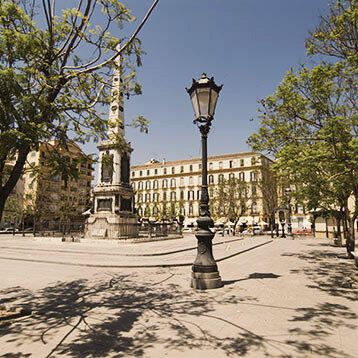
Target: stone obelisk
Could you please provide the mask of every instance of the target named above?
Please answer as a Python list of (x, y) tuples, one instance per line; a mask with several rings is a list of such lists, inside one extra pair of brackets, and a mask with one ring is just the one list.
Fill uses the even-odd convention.
[(137, 216), (134, 209), (134, 192), (130, 185), (130, 157), (132, 150), (129, 143), (125, 141), (123, 95), (121, 72), (120, 56), (118, 56), (114, 71), (112, 87), (112, 100), (109, 115), (108, 140), (102, 141), (97, 147), (99, 150), (99, 167), (97, 184), (94, 189), (92, 213), (87, 220), (86, 231), (85, 237), (89, 238), (118, 239), (138, 236)]

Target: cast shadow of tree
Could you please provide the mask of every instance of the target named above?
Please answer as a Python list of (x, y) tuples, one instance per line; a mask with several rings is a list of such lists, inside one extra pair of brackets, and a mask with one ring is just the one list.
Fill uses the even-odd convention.
[(358, 289), (352, 288), (351, 285), (351, 277), (356, 274), (356, 269), (353, 262), (339, 258), (337, 253), (335, 253), (329, 250), (313, 250), (296, 253), (286, 253), (282, 255), (284, 256), (296, 257), (304, 261), (304, 266), (300, 268), (291, 270), (291, 273), (305, 274), (311, 282), (307, 287), (308, 287), (320, 290), (334, 297), (341, 297), (353, 301), (358, 301)]
[[(156, 345), (160, 345), (165, 350), (207, 349), (216, 350), (220, 356), (243, 356), (249, 353), (258, 352), (260, 356), (269, 356), (275, 350), (275, 357), (297, 357), (286, 352), (294, 349), (297, 353), (317, 351), (317, 356), (328, 357), (349, 357), (324, 343), (307, 343), (307, 337), (321, 338), (317, 324), (323, 325), (322, 331), (326, 330), (325, 325), (345, 325), (347, 320), (356, 319), (342, 306), (327, 306), (321, 307), (317, 316), (317, 308), (306, 308), (292, 309), (297, 315), (292, 318), (292, 322), (298, 323), (297, 328), (292, 329), (292, 333), (298, 335), (296, 340), (277, 340), (259, 335), (244, 327), (245, 322), (235, 322), (234, 316), (231, 320), (222, 317), (217, 311), (217, 307), (231, 306), (236, 307), (241, 303), (254, 305), (259, 303), (256, 298), (231, 294), (229, 290), (210, 291), (203, 294), (170, 282), (171, 274), (165, 273), (162, 280), (154, 281), (160, 277), (155, 275), (145, 283), (136, 274), (126, 275), (107, 273), (106, 279), (80, 280), (58, 283), (37, 291), (23, 290), (17, 287), (1, 291), (0, 297), (7, 302), (22, 305), (31, 303), (32, 315), (0, 331), (0, 340), (6, 343), (12, 343), (18, 350), (11, 352), (2, 352), (1, 358), (15, 358), (32, 356), (27, 347), (32, 344), (49, 345), (47, 358), (64, 356), (73, 358), (116, 357), (138, 357), (147, 356), (149, 350)], [(301, 320), (313, 322), (313, 328), (318, 332), (304, 331), (300, 326)], [(218, 324), (229, 326), (231, 332), (230, 336), (218, 333)], [(209, 320), (209, 323), (203, 323), (203, 319)]]
[(195, 322), (195, 318), (199, 318), (204, 314), (214, 313), (216, 305), (234, 305), (241, 301), (255, 300), (249, 297), (237, 297), (233, 295), (208, 300), (188, 288), (167, 282), (161, 285), (166, 279), (159, 282), (140, 283), (134, 275), (107, 274), (109, 278), (105, 281), (78, 280), (58, 283), (34, 292), (17, 287), (1, 291), (0, 295), (4, 301), (32, 309), (32, 316), (21, 320), (0, 331), (0, 340), (15, 345), (20, 352), (5, 352), (0, 358), (26, 357), (31, 353), (25, 348), (31, 344), (49, 345), (51, 350), (46, 357), (66, 356), (75, 358), (102, 357), (143, 356), (146, 350), (158, 343), (166, 349), (174, 349), (211, 347), (233, 354), (244, 353), (264, 346), (264, 340), (259, 336), (247, 331), (235, 338), (237, 344), (233, 344), (233, 339), (229, 337), (217, 338), (214, 333)]
[[(329, 357), (334, 356), (334, 357), (347, 356), (327, 345), (325, 342), (329, 336), (336, 332), (340, 328), (347, 328), (354, 331), (358, 328), (356, 324), (358, 316), (355, 312), (353, 312), (345, 305), (324, 302), (319, 304), (314, 307), (304, 307), (296, 309), (296, 315), (289, 320), (291, 322), (304, 322), (309, 324), (309, 328), (296, 327), (289, 329), (292, 337), (300, 337), (300, 339), (290, 339), (285, 342), (294, 347), (299, 351), (303, 352), (306, 351), (312, 355), (316, 356), (320, 355)], [(307, 337), (303, 341), (302, 337)]]

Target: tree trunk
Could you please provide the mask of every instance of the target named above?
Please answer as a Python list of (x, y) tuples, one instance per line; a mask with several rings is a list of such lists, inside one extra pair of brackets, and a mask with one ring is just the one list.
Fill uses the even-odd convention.
[(349, 215), (348, 221), (349, 219), (349, 242), (347, 245), (348, 256), (350, 256), (350, 258), (354, 258), (354, 255), (351, 254), (355, 251), (355, 239), (354, 224), (355, 218)]
[(9, 177), (4, 185), (0, 187), (0, 221), (1, 221), (6, 202), (10, 194), (15, 187), (20, 177), (21, 177), (26, 160), (28, 154), (30, 150), (29, 146), (25, 146), (19, 149), (18, 154), (17, 160), (11, 172)]
[(272, 213), (269, 220), (270, 220), (270, 224), (271, 238), (275, 237), (274, 236), (275, 222), (275, 215), (276, 214)]
[(344, 237), (346, 241), (346, 246), (347, 254), (349, 259), (353, 259), (354, 257), (352, 253), (354, 250), (354, 240), (351, 236), (351, 220), (348, 209), (347, 204), (344, 209), (344, 216), (343, 221), (342, 219), (343, 225)]

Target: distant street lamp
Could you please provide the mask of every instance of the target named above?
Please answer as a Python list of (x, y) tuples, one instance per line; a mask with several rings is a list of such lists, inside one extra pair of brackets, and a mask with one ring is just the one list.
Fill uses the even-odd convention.
[(208, 190), (207, 181), (207, 137), (210, 130), (211, 123), (214, 117), (215, 109), (219, 93), (222, 87), (216, 85), (213, 78), (207, 78), (205, 72), (197, 82), (194, 78), (191, 87), (186, 89), (190, 96), (195, 114), (195, 120), (193, 121), (198, 127), (201, 133), (202, 149), (202, 177), (201, 196), (199, 210), (199, 216), (197, 223), (199, 229), (195, 235), (198, 241), (197, 256), (192, 267), (192, 272), (191, 287), (198, 289), (210, 289), (222, 287), (222, 283), (215, 260), (212, 254), (212, 240), (215, 234), (209, 229), (215, 225), (210, 215)]

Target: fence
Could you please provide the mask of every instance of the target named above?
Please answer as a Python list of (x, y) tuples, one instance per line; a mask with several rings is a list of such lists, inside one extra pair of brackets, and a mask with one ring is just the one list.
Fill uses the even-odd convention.
[(182, 225), (175, 221), (165, 221), (153, 222), (146, 220), (142, 220), (139, 224), (139, 236), (154, 237), (163, 237), (171, 235), (182, 235)]
[(35, 224), (33, 229), (34, 235), (41, 236), (58, 236), (71, 235), (73, 234), (81, 236), (84, 235), (84, 222), (77, 222), (75, 221), (71, 222), (49, 221), (44, 222), (40, 222)]

